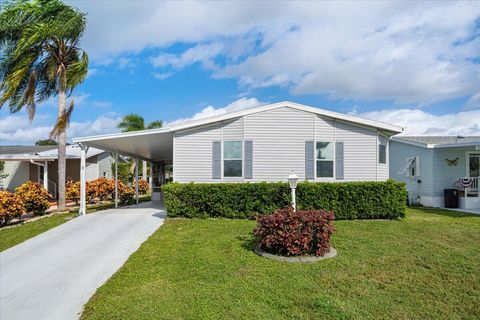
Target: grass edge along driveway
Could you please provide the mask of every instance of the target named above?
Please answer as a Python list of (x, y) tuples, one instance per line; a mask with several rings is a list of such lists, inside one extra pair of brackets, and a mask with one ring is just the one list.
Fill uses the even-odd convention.
[(157, 230), (109, 281), (99, 289), (86, 305), (82, 319), (299, 319), (364, 319), (373, 318), (408, 319), (474, 319), (480, 317), (480, 231), (480, 217), (442, 210), (417, 208), (408, 210), (408, 217), (401, 221), (371, 220), (335, 221), (337, 230), (333, 238), (333, 245), (339, 252), (338, 257), (313, 264), (292, 264), (264, 259), (251, 252), (255, 243), (251, 235), (256, 222), (245, 220), (211, 219), (169, 219), (161, 229)]
[[(69, 212), (61, 213), (53, 213), (33, 221), (29, 221), (5, 227), (0, 229), (0, 252), (8, 249), (38, 235), (51, 229), (78, 216), (78, 206), (69, 208)], [(105, 203), (93, 204), (87, 206), (88, 213), (91, 213), (107, 209), (114, 208), (114, 202), (110, 201)], [(150, 196), (144, 195), (139, 196), (139, 203), (151, 200)]]

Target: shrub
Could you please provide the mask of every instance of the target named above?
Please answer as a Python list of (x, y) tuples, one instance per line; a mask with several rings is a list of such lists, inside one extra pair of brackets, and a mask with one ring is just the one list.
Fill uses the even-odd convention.
[(330, 251), (330, 237), (334, 230), (333, 225), (334, 213), (323, 210), (299, 211), (295, 212), (289, 205), (288, 207), (275, 211), (273, 214), (260, 216), (257, 219), (258, 226), (254, 231), (254, 235), (260, 237), (260, 247), (264, 250), (271, 253), (291, 256), (294, 255), (303, 255), (307, 254), (321, 256)]
[(65, 195), (66, 199), (75, 202), (75, 204), (79, 205), (80, 199), (80, 183), (78, 182), (74, 182), (73, 180), (69, 180), (66, 184), (66, 188)]
[[(75, 182), (71, 180), (69, 180), (66, 184), (66, 194), (65, 196), (67, 200), (70, 200), (75, 202), (75, 204), (79, 205), (80, 201), (80, 182)], [(93, 201), (96, 197), (96, 189), (91, 186), (90, 182), (86, 182), (86, 202), (89, 203), (93, 202)]]
[(32, 213), (35, 215), (43, 215), (50, 206), (49, 199), (52, 198), (46, 189), (44, 189), (39, 183), (28, 181), (15, 189), (15, 193), (20, 196), (24, 204), (25, 211), (28, 213)]
[(135, 191), (133, 188), (129, 187), (122, 183), (120, 184), (119, 182), (119, 205), (121, 206), (133, 204), (135, 203)]
[(0, 226), (4, 226), (8, 224), (11, 220), (15, 218), (19, 218), (24, 211), (24, 207), (21, 197), (13, 193), (6, 191), (0, 191)]
[[(188, 183), (184, 184), (176, 183), (168, 183), (162, 187), (164, 195), (164, 204), (170, 216), (201, 217), (224, 217), (247, 218), (260, 214), (267, 214), (290, 204), (290, 190), (288, 183), (280, 182), (271, 183), (261, 182), (259, 183), (207, 183), (203, 184)], [(335, 212), (336, 219), (395, 219), (404, 217), (406, 208), (406, 199), (407, 195), (404, 183), (389, 180), (384, 182), (344, 182), (324, 183), (302, 182), (297, 185), (297, 209), (302, 210), (317, 210), (322, 209)]]
[(102, 201), (106, 201), (114, 199), (115, 191), (115, 180), (113, 179), (108, 179), (104, 177), (103, 177), (96, 179), (87, 183), (88, 184), (88, 188), (90, 188), (92, 193), (97, 198)]
[(144, 195), (148, 194), (148, 193), (150, 189), (149, 183), (146, 180), (140, 179), (138, 183), (139, 185), (139, 194)]

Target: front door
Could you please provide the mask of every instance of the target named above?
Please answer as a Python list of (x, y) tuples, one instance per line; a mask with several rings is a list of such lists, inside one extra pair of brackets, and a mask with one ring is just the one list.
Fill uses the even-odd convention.
[(468, 162), (467, 173), (469, 177), (480, 177), (480, 153), (470, 153), (468, 157)]

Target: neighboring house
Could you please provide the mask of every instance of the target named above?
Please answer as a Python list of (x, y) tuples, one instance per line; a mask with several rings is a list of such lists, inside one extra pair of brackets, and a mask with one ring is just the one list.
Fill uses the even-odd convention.
[(480, 201), (478, 188), (480, 155), (480, 136), (461, 137), (451, 136), (400, 136), (392, 138), (390, 145), (390, 177), (396, 180), (405, 182), (409, 193), (409, 199), (411, 203), (418, 203), (426, 206), (439, 207), (444, 207), (444, 189), (460, 189), (460, 208), (480, 208)]
[(234, 182), (285, 181), (293, 170), (302, 180), (315, 181), (383, 181), (389, 178), (388, 151), (390, 137), (401, 132), (402, 128), (394, 125), (289, 102), (281, 102), (273, 104), (207, 118), (175, 124), (165, 128), (80, 138), (73, 139), (81, 144), (118, 152), (152, 162), (154, 187), (155, 192), (165, 180), (165, 165), (173, 165), (173, 181), (182, 182)]
[[(3, 180), (3, 187), (8, 190), (13, 191), (20, 185), (29, 180), (41, 183), (45, 186), (48, 184), (48, 191), (56, 197), (58, 176), (57, 146), (0, 146), (0, 161), (5, 161), (3, 173), (7, 175)], [(87, 181), (93, 180), (100, 177), (112, 178), (112, 163), (114, 163), (114, 159), (110, 153), (105, 151), (93, 148), (89, 148), (87, 155), (86, 168), (86, 173)], [(80, 148), (75, 145), (69, 145), (67, 148), (66, 172), (67, 180), (79, 181), (80, 173)], [(44, 183), (45, 164), (47, 164), (46, 174), (48, 175), (48, 183)]]

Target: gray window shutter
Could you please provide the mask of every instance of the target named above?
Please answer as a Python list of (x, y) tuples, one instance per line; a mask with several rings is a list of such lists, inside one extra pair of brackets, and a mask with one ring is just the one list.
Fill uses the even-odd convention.
[(315, 175), (314, 168), (314, 141), (312, 140), (308, 140), (306, 141), (305, 142), (305, 178), (308, 180), (314, 180)]
[(213, 141), (212, 150), (212, 179), (220, 179), (221, 177), (221, 141)]
[(247, 179), (252, 179), (253, 177), (253, 141), (251, 140), (248, 140), (244, 141), (244, 178)]
[(337, 180), (343, 180), (344, 178), (344, 143), (342, 142), (336, 142), (335, 147), (335, 158), (336, 170), (335, 175)]

